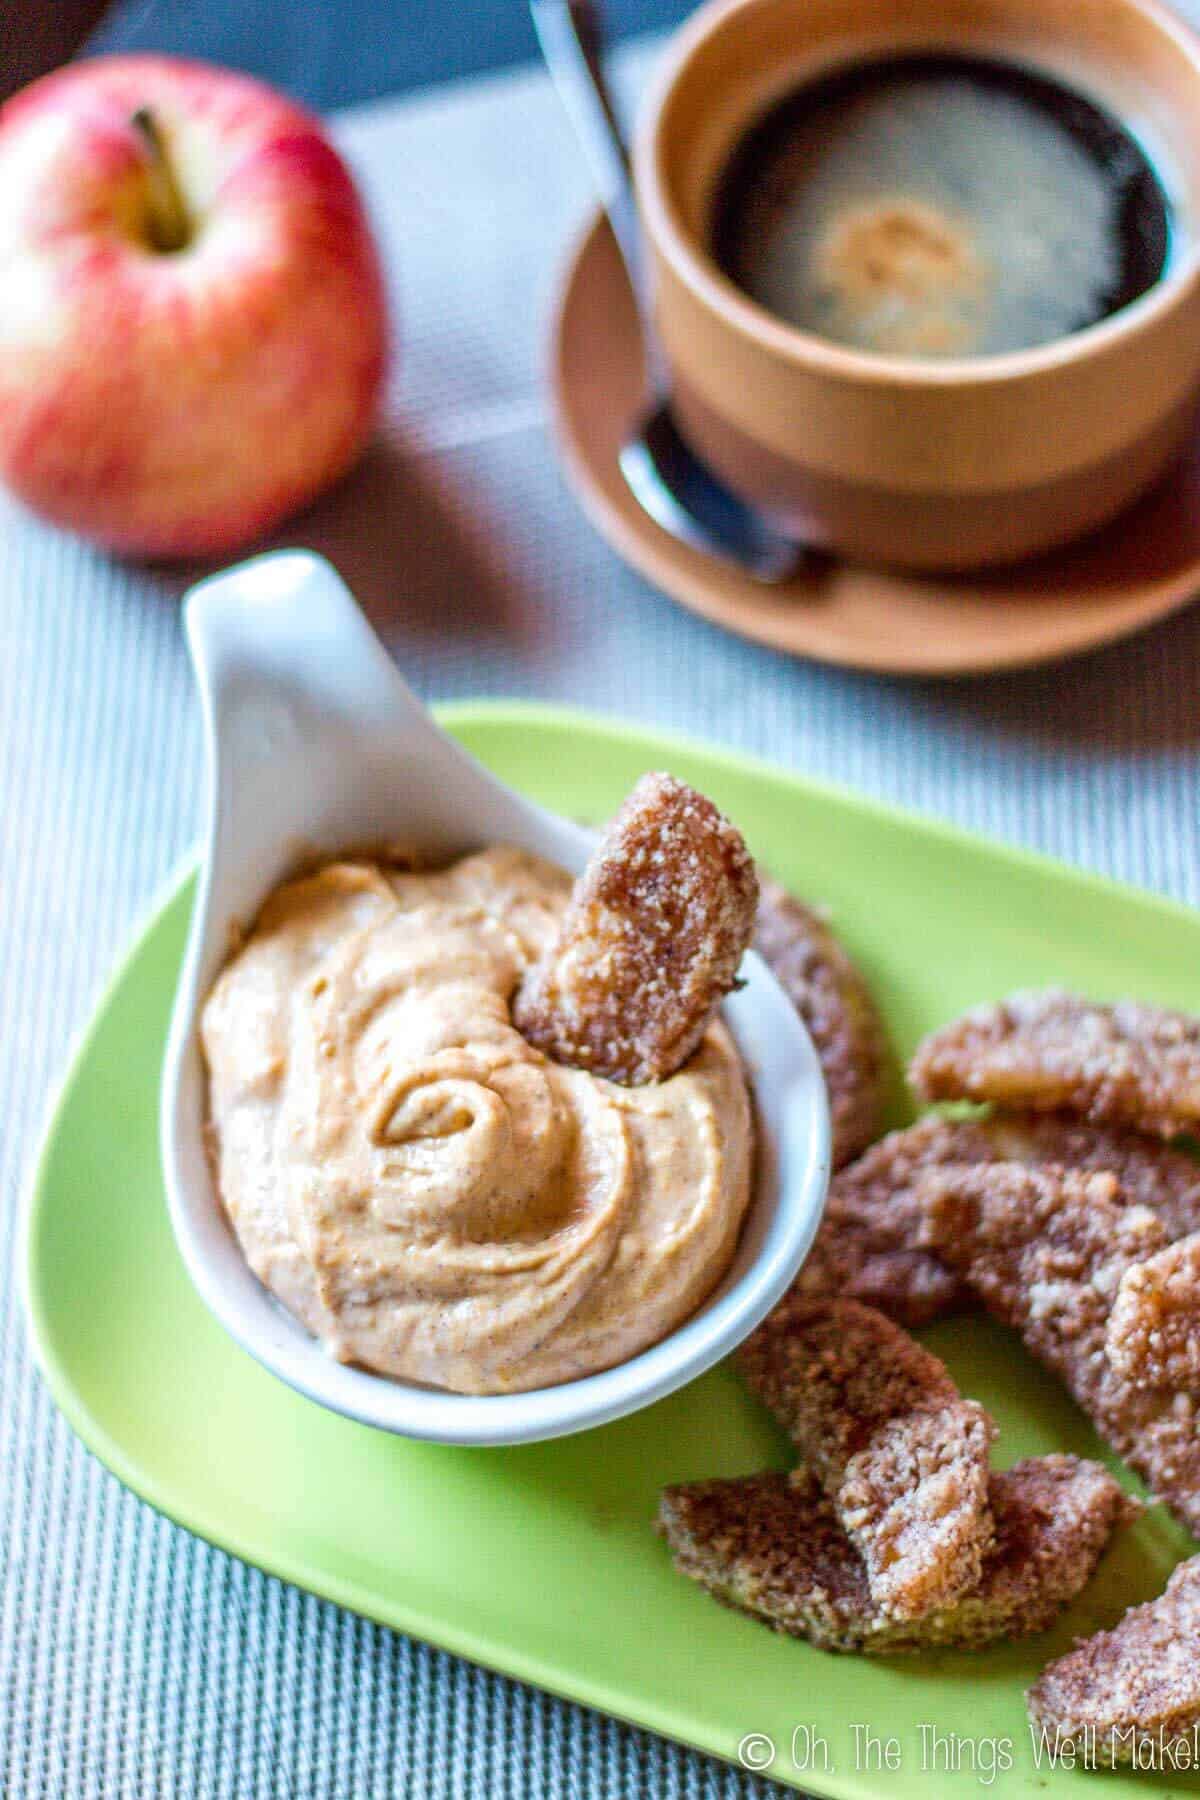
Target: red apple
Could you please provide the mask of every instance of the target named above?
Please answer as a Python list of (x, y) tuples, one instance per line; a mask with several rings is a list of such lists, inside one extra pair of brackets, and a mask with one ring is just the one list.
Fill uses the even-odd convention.
[(255, 80), (207, 65), (150, 55), (83, 60), (34, 83), (0, 109), (0, 477), (38, 513), (121, 552), (152, 556), (211, 554), (241, 546), (314, 497), (353, 462), (372, 426), (386, 364), (386, 307), (377, 256), (360, 200), (347, 169), (312, 116)]

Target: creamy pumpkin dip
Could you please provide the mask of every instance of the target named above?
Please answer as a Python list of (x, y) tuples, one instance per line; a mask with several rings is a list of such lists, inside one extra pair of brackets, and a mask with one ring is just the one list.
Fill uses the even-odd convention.
[(750, 1193), (753, 1133), (746, 1081), (731, 1037), (717, 1021), (682, 1070), (657, 1085), (626, 1088), (546, 1060), (510, 1023), (510, 1001), (524, 971), (548, 944), (571, 889), (568, 876), (519, 850), (492, 848), (433, 874), (366, 862), (338, 862), (277, 889), (217, 982), (202, 1014), (213, 1152), (223, 1201), (250, 1267), (275, 1296), (336, 1357), (397, 1377), (478, 1394), (554, 1385), (618, 1363), (663, 1337), (697, 1308), (729, 1265)]

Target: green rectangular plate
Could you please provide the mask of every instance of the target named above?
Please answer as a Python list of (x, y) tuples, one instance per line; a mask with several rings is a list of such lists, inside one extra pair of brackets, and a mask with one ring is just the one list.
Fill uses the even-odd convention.
[[(823, 1655), (720, 1608), (674, 1572), (651, 1524), (662, 1483), (787, 1464), (787, 1445), (725, 1367), (646, 1412), (577, 1438), (510, 1450), (447, 1449), (386, 1436), (324, 1412), (277, 1382), (225, 1337), (189, 1287), (170, 1234), (159, 1176), (157, 1102), (160, 1060), (191, 901), (186, 880), (153, 918), (118, 973), (76, 1058), (48, 1133), (29, 1207), (25, 1270), (29, 1311), (40, 1361), (60, 1407), (90, 1448), (133, 1490), (199, 1535), (326, 1598), (511, 1674), (733, 1760), (751, 1732), (775, 1741), (774, 1776), (829, 1796), (1082, 1792), (1092, 1776), (1034, 1765), (1022, 1694), (1048, 1656), (1157, 1590), (1189, 1542), (1156, 1508), (1116, 1546), (1086, 1594), (1050, 1635), (988, 1653), (872, 1661)], [(901, 1057), (927, 1028), (1013, 987), (1060, 982), (1102, 997), (1125, 993), (1200, 1010), (1200, 921), (1184, 909), (863, 801), (750, 761), (567, 712), (493, 704), (447, 709), (444, 720), (493, 770), (538, 799), (581, 818), (603, 819), (644, 768), (667, 766), (711, 794), (740, 824), (762, 862), (802, 894), (824, 902), (877, 991)], [(938, 1327), (929, 1339), (1000, 1422), (999, 1462), (1056, 1448), (1099, 1453), (1088, 1425), (1010, 1337), (971, 1318)], [(1108, 1777), (1106, 1794), (1194, 1791), (1195, 1776)], [(900, 1769), (880, 1768), (865, 1735), (896, 1739)]]

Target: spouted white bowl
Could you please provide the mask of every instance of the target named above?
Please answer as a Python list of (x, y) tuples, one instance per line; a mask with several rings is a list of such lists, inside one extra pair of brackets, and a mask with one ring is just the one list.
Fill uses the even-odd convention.
[(828, 1183), (830, 1139), (824, 1082), (815, 1053), (795, 1010), (761, 960), (748, 954), (741, 972), (746, 984), (723, 1007), (754, 1087), (758, 1137), (756, 1189), (734, 1262), (708, 1303), (665, 1339), (614, 1368), (559, 1386), (503, 1396), (465, 1396), (409, 1384), (338, 1363), (277, 1305), (245, 1263), (215, 1189), (204, 1146), (205, 1084), (197, 1033), (199, 1009), (228, 952), (233, 926), (250, 922), (268, 893), (303, 858), (391, 840), (420, 844), (446, 860), (492, 843), (513, 843), (577, 872), (593, 843), (588, 831), (523, 799), (495, 779), (441, 731), (402, 680), (334, 570), (314, 555), (282, 552), (261, 557), (199, 584), (186, 600), (187, 633), (202, 702), (209, 781), (208, 818), (194, 914), (167, 1047), (162, 1094), (163, 1163), (171, 1220), (185, 1264), (203, 1300), (228, 1332), (269, 1370), (319, 1404), (381, 1429), (446, 1443), (492, 1445), (545, 1439), (598, 1425), (649, 1404), (699, 1375), (732, 1350), (770, 1310), (796, 1274), (816, 1232)]

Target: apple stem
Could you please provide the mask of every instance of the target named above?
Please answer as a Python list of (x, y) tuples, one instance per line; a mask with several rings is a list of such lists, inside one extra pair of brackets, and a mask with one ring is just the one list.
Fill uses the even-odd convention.
[(184, 248), (190, 240), (192, 229), (187, 207), (168, 153), (161, 129), (152, 111), (147, 107), (141, 107), (132, 116), (132, 123), (141, 135), (149, 155), (150, 183), (148, 217), (150, 239), (155, 250), (167, 254)]

